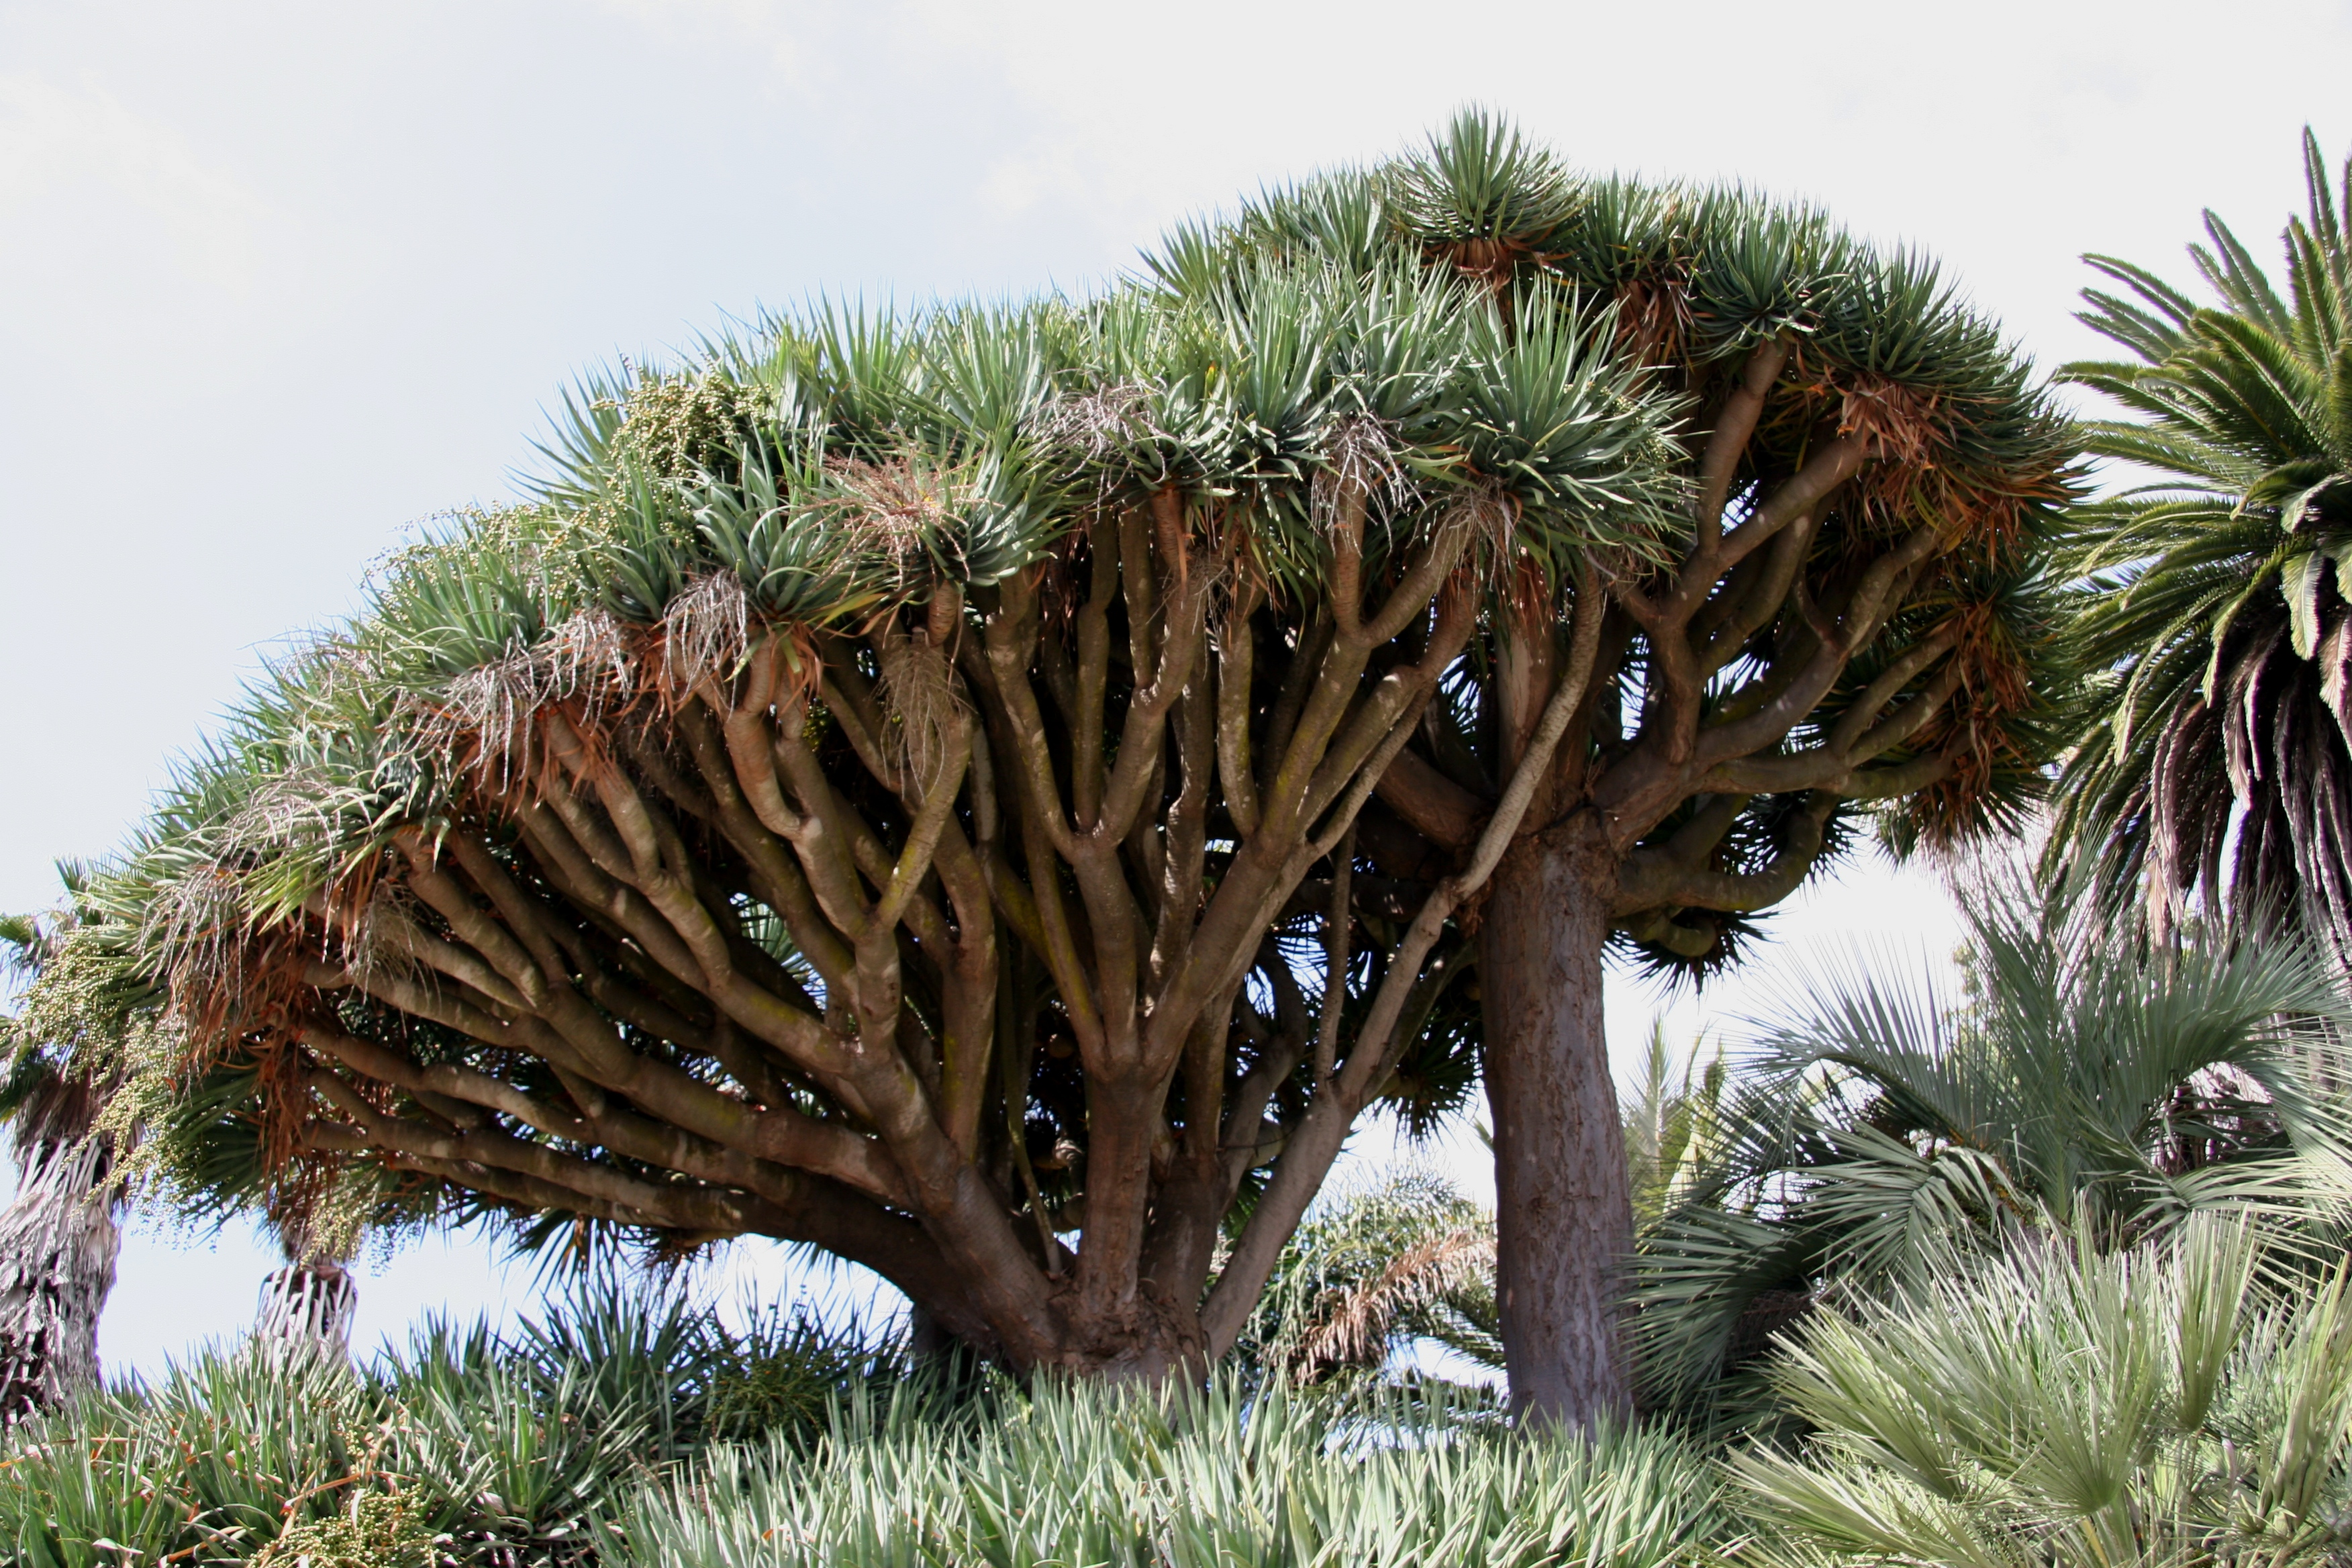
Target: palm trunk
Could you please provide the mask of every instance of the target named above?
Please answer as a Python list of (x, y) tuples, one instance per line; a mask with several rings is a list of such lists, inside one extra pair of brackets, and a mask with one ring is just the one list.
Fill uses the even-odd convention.
[(0, 1426), (10, 1425), (99, 1384), (98, 1321), (112, 1284), (120, 1242), (110, 1186), (104, 1182), (105, 1152), (101, 1141), (93, 1138), (28, 1160), (18, 1196), (0, 1221)]
[(1625, 1152), (1603, 1029), (1602, 963), (1615, 860), (1599, 843), (1547, 835), (1517, 847), (1496, 871), (1480, 929), (1487, 1091), (1494, 1121), (1498, 1223), (1497, 1287), (1512, 1404), (1521, 1420), (1546, 1419), (1579, 1427), (1631, 1412), (1630, 1385), (1620, 1324), (1622, 1265), (1632, 1245), (1632, 1215)]

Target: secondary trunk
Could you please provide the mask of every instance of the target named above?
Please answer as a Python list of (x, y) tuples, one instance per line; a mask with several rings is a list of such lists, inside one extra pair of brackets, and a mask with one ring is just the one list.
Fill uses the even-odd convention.
[(1627, 1163), (1603, 1028), (1602, 960), (1615, 863), (1603, 845), (1583, 838), (1573, 823), (1516, 847), (1497, 869), (1480, 927), (1486, 1087), (1494, 1121), (1498, 1223), (1497, 1288), (1512, 1404), (1521, 1420), (1547, 1419), (1579, 1427), (1631, 1411), (1630, 1385), (1621, 1332), (1621, 1268), (1633, 1243)]
[(99, 1319), (112, 1284), (120, 1243), (110, 1189), (102, 1182), (104, 1149), (98, 1140), (62, 1147), (28, 1165), (16, 1202), (0, 1219), (0, 1426), (12, 1424), (98, 1384), (97, 1334)]

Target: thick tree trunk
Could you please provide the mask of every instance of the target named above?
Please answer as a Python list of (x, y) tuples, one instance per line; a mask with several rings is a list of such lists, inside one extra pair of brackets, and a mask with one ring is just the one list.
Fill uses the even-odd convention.
[(102, 1184), (104, 1149), (93, 1141), (60, 1148), (28, 1166), (15, 1203), (0, 1218), (0, 1426), (10, 1425), (99, 1384), (97, 1349), (98, 1321), (114, 1279), (120, 1241), (110, 1187)]
[(1627, 1162), (1603, 1029), (1602, 959), (1615, 864), (1605, 847), (1573, 823), (1515, 847), (1496, 871), (1480, 926), (1487, 1091), (1494, 1120), (1498, 1219), (1497, 1286), (1513, 1407), (1522, 1420), (1549, 1419), (1577, 1427), (1631, 1411), (1630, 1384), (1621, 1329), (1621, 1273), (1633, 1239)]

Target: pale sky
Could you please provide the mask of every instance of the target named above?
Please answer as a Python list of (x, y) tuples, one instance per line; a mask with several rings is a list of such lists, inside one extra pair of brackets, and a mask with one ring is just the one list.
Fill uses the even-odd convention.
[[(2297, 134), (2308, 121), (2334, 158), (2352, 144), (2352, 5), (2245, 0), (2236, 4), (1468, 5), (767, 4), (760, 0), (409, 0), (399, 5), (0, 0), (0, 909), (38, 908), (56, 897), (50, 860), (118, 845), (174, 753), (192, 747), (278, 637), (347, 610), (362, 569), (420, 518), (505, 493), (558, 389), (585, 367), (689, 346), (698, 334), (821, 291), (881, 300), (1086, 287), (1121, 269), (1171, 221), (1268, 183), (1398, 150), (1473, 100), (1505, 110), (1580, 165), (1726, 179), (1817, 201), (1868, 237), (1927, 247), (2046, 365), (2095, 348), (2069, 317), (2084, 250), (2112, 251), (2184, 276), (2180, 249), (2210, 204), (2265, 256), (2300, 193)], [(100, 1345), (110, 1367), (146, 1366), (247, 1322), (268, 1255), (240, 1233), (189, 1248), (142, 1229), (128, 1246)], [(1935, 957), (1951, 947), (1951, 908), (1933, 879), (1864, 859), (1782, 920), (1782, 946), (1669, 1020), (1675, 1036), (1737, 1024), (1804, 952), (1865, 937)], [(363, 1280), (362, 1338), (397, 1332), (434, 1305), (467, 1314), (525, 1292), (464, 1239), (404, 1254)], [(1645, 1029), (1654, 999), (1618, 985), (1611, 1025), (1622, 1046)], [(737, 1286), (781, 1289), (778, 1258), (739, 1258)]]

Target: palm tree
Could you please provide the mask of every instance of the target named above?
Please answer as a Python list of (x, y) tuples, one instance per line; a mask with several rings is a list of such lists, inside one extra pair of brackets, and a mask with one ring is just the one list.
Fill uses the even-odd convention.
[(2150, 482), (2084, 511), (2077, 559), (2082, 594), (2077, 634), (2087, 666), (2107, 674), (2062, 787), (2056, 858), (2098, 864), (2111, 888), (2140, 883), (2159, 934), (2194, 911), (2299, 923), (2326, 943), (2339, 963), (2352, 963), (2352, 766), (2345, 684), (2352, 669), (2352, 623), (2341, 574), (2352, 546), (2352, 262), (2342, 225), (2352, 200), (2352, 163), (2333, 189), (2317, 142), (2305, 133), (2308, 213), (2286, 226), (2284, 298), (2231, 230), (2210, 212), (2191, 258), (2217, 302), (2204, 306), (2147, 270), (2108, 257), (2086, 258), (2126, 293), (2087, 289), (2082, 321), (2131, 352), (2132, 360), (2069, 365), (2066, 377), (2109, 395), (2142, 420), (2087, 425), (2086, 449), (2155, 475)]
[(2024, 1234), (2063, 1226), (2113, 1247), (2135, 1244), (2212, 1210), (2254, 1215), (2278, 1245), (2290, 1247), (2344, 1196), (2352, 1170), (2352, 1126), (2329, 1087), (2342, 1082), (2341, 1029), (2352, 1021), (2330, 966), (2308, 949), (2281, 942), (2151, 948), (2138, 931), (2115, 926), (2087, 891), (2037, 897), (2017, 880), (1991, 881), (1970, 901), (1967, 995), (1956, 999), (1865, 963), (1808, 982), (1789, 1018), (1763, 1038), (1717, 1117), (1715, 1149), (1643, 1241), (1637, 1272), (1641, 1353), (1651, 1396), (1666, 1405), (1737, 1411), (1753, 1388), (1757, 1352), (1828, 1289), (1880, 1296), (1933, 1275), (1953, 1244), (1999, 1246)]
[(1475, 1366), (1499, 1372), (1505, 1364), (1495, 1285), (1496, 1215), (1434, 1175), (1411, 1170), (1320, 1205), (1295, 1234), (1236, 1353), (1246, 1372), (1273, 1382), (1310, 1383), (1381, 1371), (1414, 1340), (1432, 1341)]

